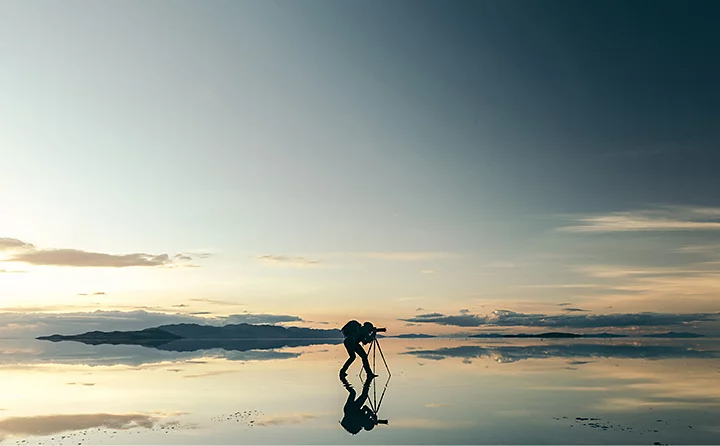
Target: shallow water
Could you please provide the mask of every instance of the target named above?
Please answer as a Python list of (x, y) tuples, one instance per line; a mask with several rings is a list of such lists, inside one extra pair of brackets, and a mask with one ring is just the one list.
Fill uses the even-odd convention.
[[(344, 346), (324, 344), (271, 350), (174, 352), (134, 346), (91, 346), (70, 342), (54, 343), (31, 340), (0, 340), (0, 437), (2, 444), (259, 444), (272, 443), (405, 444), (720, 444), (720, 343), (716, 341), (627, 340), (595, 341), (384, 339), (380, 342), (392, 375), (390, 379), (379, 355), (376, 359), (379, 376), (370, 386), (367, 405), (376, 408), (382, 397), (377, 416), (388, 421), (352, 436), (340, 424), (348, 394), (337, 373), (345, 357)], [(359, 396), (363, 388), (357, 360), (348, 378)]]

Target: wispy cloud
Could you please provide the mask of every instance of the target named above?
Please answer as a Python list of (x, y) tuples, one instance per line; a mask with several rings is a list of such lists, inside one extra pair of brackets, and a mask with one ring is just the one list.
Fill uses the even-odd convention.
[(421, 273), (424, 274), (435, 274), (438, 272), (434, 270), (422, 270)]
[(18, 274), (27, 273), (27, 271), (19, 270), (12, 270), (0, 269), (0, 274)]
[(215, 370), (197, 374), (185, 375), (182, 377), (187, 378), (200, 378), (221, 375), (240, 372), (239, 371), (241, 370)]
[(295, 266), (300, 267), (315, 266), (321, 263), (321, 262), (315, 260), (311, 260), (303, 257), (298, 257), (282, 255), (263, 255), (256, 258), (261, 262), (269, 265), (280, 266)]
[(473, 422), (468, 420), (442, 420), (427, 418), (401, 418), (392, 420), (392, 426), (395, 428), (400, 428), (419, 429), (446, 430), (457, 429), (462, 427), (466, 427), (473, 424)]
[(99, 427), (103, 427), (111, 429), (124, 430), (141, 427), (150, 429), (159, 421), (159, 417), (142, 414), (118, 414), (96, 413), (89, 414), (46, 415), (8, 418), (0, 420), (0, 432), (15, 435), (37, 435), (42, 436), (55, 434), (63, 432), (82, 430)]
[(427, 314), (422, 314), (415, 316), (418, 318), (432, 318), (445, 316), (443, 314), (439, 313), (425, 313)]
[(613, 213), (602, 215), (591, 215), (575, 218), (575, 224), (558, 228), (561, 232), (584, 233), (626, 232), (639, 231), (686, 231), (709, 230), (720, 230), (720, 208), (704, 207), (667, 206), (650, 210), (639, 210)]
[(4, 238), (0, 237), (0, 251), (17, 250), (30, 249), (34, 249), (34, 245), (14, 238)]
[[(28, 312), (28, 308), (3, 308), (0, 313), (0, 337), (6, 336), (25, 337), (54, 334), (75, 334), (95, 330), (110, 331), (137, 330), (171, 324), (186, 323), (192, 323), (204, 325), (220, 325), (244, 323), (255, 324), (275, 324), (289, 322), (303, 322), (302, 318), (293, 315), (244, 313), (225, 316), (174, 314), (141, 310), (129, 311), (60, 312), (56, 313), (42, 312)], [(8, 312), (12, 310), (19, 310), (24, 312)], [(38, 310), (50, 310), (38, 308)]]
[(304, 320), (297, 316), (269, 314), (258, 314), (247, 313), (243, 314), (238, 314), (227, 316), (223, 318), (224, 322), (228, 324), (236, 324), (240, 323), (255, 324), (274, 324), (290, 322), (301, 322)]
[(264, 426), (279, 425), (294, 424), (298, 424), (311, 419), (317, 418), (317, 415), (308, 413), (294, 413), (292, 414), (278, 414), (264, 415), (255, 421), (255, 425)]
[[(197, 298), (193, 298), (188, 301), (195, 302), (206, 303), (215, 305), (228, 306), (245, 306), (246, 304), (244, 303), (213, 299)], [(186, 307), (189, 305), (183, 304), (173, 305), (175, 307)]]
[(644, 312), (646, 313), (630, 313), (586, 315), (572, 314), (551, 315), (541, 314), (528, 314), (504, 310), (495, 310), (491, 314), (482, 316), (473, 314), (445, 315), (438, 313), (425, 314), (401, 320), (406, 322), (425, 323), (463, 327), (498, 326), (539, 327), (595, 328), (618, 327), (630, 327), (641, 326), (646, 327), (657, 326), (680, 325), (694, 322), (713, 321), (720, 317), (720, 313), (697, 313), (677, 314)]
[[(681, 345), (646, 345), (629, 342), (611, 344), (597, 343), (584, 343), (531, 345), (522, 346), (514, 345), (497, 345), (491, 346), (465, 345), (457, 347), (446, 347), (428, 350), (418, 349), (400, 353), (406, 355), (410, 355), (429, 360), (441, 360), (451, 358), (476, 359), (491, 359), (497, 362), (506, 363), (530, 359), (552, 358), (556, 357), (567, 358), (639, 358), (650, 359), (691, 358), (720, 358), (720, 353), (715, 346), (708, 346), (703, 348)], [(585, 363), (585, 361), (571, 361), (577, 363)]]
[(32, 244), (17, 239), (7, 238), (0, 238), (0, 251), (10, 251), (14, 253), (5, 260), (39, 266), (90, 267), (118, 268), (129, 267), (172, 267), (179, 266), (178, 262), (193, 260), (190, 256), (183, 254), (176, 255), (172, 257), (168, 254), (149, 254), (145, 253), (115, 254), (93, 252), (75, 249), (39, 249)]
[(562, 309), (564, 310), (562, 311), (571, 312), (586, 312), (590, 311), (585, 309), (579, 308), (567, 307)]
[(707, 254), (718, 255), (720, 252), (720, 244), (707, 244), (699, 245), (690, 245), (679, 247), (674, 249), (675, 252), (690, 254)]
[(518, 285), (517, 288), (542, 289), (588, 289), (602, 287), (602, 285), (598, 284), (533, 284), (529, 285)]
[(90, 252), (72, 249), (52, 249), (48, 250), (30, 251), (17, 254), (9, 259), (11, 261), (20, 262), (34, 265), (47, 266), (92, 267), (108, 267), (117, 268), (137, 266), (149, 267), (160, 266), (164, 266), (173, 263), (167, 254), (156, 255), (139, 253), (134, 254), (118, 255), (102, 253)]
[(514, 262), (502, 261), (499, 261), (495, 262), (491, 262), (485, 265), (486, 267), (493, 268), (514, 268), (518, 266), (518, 264)]
[(369, 252), (365, 253), (360, 253), (358, 256), (371, 259), (393, 261), (422, 261), (429, 260), (446, 259), (459, 257), (459, 255), (455, 253), (443, 252)]

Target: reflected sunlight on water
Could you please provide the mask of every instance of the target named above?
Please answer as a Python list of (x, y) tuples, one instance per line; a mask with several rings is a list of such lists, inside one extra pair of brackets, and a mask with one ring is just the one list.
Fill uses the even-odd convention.
[(367, 387), (367, 406), (377, 410), (377, 417), (388, 422), (351, 436), (340, 423), (348, 396), (359, 397), (363, 391), (358, 360), (351, 369), (348, 388), (339, 379), (338, 370), (346, 357), (342, 345), (317, 345), (270, 350), (173, 352), (130, 346), (89, 346), (68, 342), (56, 344), (38, 341), (3, 341), (0, 345), (0, 374), (4, 399), (0, 405), (0, 440), (5, 444), (154, 444), (303, 443), (466, 444), (501, 443), (720, 444), (717, 421), (720, 417), (720, 347), (716, 341), (567, 341), (405, 340), (385, 338), (381, 343), (393, 376), (390, 381), (378, 357), (378, 378)]

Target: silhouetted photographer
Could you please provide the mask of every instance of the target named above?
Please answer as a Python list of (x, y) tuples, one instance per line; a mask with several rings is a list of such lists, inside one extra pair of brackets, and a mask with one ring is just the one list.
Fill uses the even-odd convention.
[(345, 337), (344, 341), (344, 345), (349, 356), (348, 360), (345, 362), (340, 371), (340, 376), (346, 376), (349, 366), (354, 362), (356, 355), (360, 357), (363, 363), (363, 366), (369, 378), (373, 378), (377, 376), (373, 371), (369, 363), (367, 354), (364, 349), (360, 344), (366, 344), (370, 343), (375, 339), (377, 332), (386, 330), (383, 328), (376, 328), (369, 321), (361, 325), (357, 320), (351, 320), (342, 327), (341, 331)]

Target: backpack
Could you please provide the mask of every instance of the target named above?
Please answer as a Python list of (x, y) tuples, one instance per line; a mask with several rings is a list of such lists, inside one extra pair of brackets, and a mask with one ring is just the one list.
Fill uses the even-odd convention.
[(354, 336), (357, 334), (362, 326), (359, 322), (355, 320), (352, 320), (348, 322), (342, 327), (341, 331), (345, 337)]

